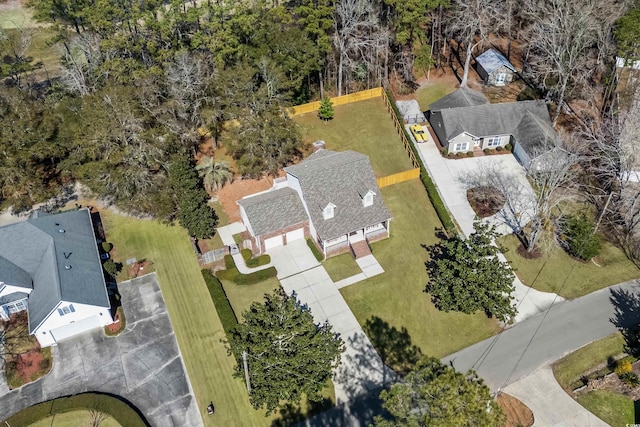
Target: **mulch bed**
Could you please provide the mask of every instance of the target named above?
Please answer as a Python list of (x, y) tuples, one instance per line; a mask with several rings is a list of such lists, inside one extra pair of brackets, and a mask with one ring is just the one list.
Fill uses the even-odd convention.
[[(640, 387), (631, 387), (622, 382), (614, 372), (601, 378), (591, 380), (586, 387), (574, 391), (574, 397), (593, 390), (606, 390), (621, 394), (635, 401), (640, 400)], [(640, 361), (633, 363), (633, 372), (640, 376)]]
[(520, 244), (517, 249), (517, 254), (526, 259), (536, 259), (541, 257), (542, 255), (542, 250), (538, 247), (534, 248), (531, 252), (527, 251), (525, 247), (521, 244)]
[[(231, 184), (226, 184), (218, 191), (217, 195), (218, 201), (222, 204), (230, 223), (241, 221), (239, 207), (236, 202), (246, 196), (259, 192), (267, 190), (273, 186), (273, 177), (266, 177), (259, 179), (235, 179)], [(284, 176), (284, 171), (281, 175)]]
[(473, 210), (479, 218), (485, 218), (496, 214), (504, 206), (505, 200), (504, 196), (500, 191), (493, 187), (485, 186), (481, 186), (467, 190), (467, 198)]
[(498, 403), (505, 413), (507, 419), (504, 427), (516, 427), (518, 426), (529, 427), (533, 425), (534, 419), (533, 412), (526, 405), (516, 398), (510, 395), (504, 393), (500, 393), (497, 398)]

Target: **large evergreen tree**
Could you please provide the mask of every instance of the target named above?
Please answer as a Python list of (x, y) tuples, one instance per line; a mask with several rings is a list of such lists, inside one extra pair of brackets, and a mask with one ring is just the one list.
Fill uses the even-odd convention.
[(254, 302), (248, 311), (243, 314), (244, 322), (239, 324), (232, 334), (228, 343), (230, 350), (238, 360), (235, 375), (243, 380), (245, 375), (241, 358), (246, 353), (251, 388), (250, 401), (255, 408), (266, 408), (267, 413), (272, 413), (285, 401), (292, 403), (299, 403), (304, 393), (310, 401), (319, 401), (321, 391), (326, 385), (332, 374), (332, 370), (339, 364), (341, 354), (344, 349), (343, 340), (334, 332), (328, 322), (321, 324), (315, 324), (309, 309), (280, 291), (272, 295), (265, 295), (265, 303)]
[(476, 220), (475, 231), (467, 240), (456, 236), (444, 239), (428, 248), (431, 260), (426, 264), (430, 280), (426, 287), (426, 292), (430, 293), (437, 308), (444, 311), (458, 311), (469, 314), (482, 310), (489, 316), (493, 316), (502, 321), (507, 321), (517, 313), (512, 303), (514, 274), (509, 264), (498, 259), (499, 248), (493, 243), (497, 235), (493, 227)]
[(383, 401), (383, 406), (391, 415), (390, 420), (379, 416), (375, 420), (376, 427), (426, 426), (433, 427), (468, 426), (501, 427), (505, 421), (503, 412), (490, 395), (489, 390), (473, 371), (463, 374), (455, 371), (453, 367), (442, 364), (437, 358), (427, 357), (418, 362), (414, 370), (400, 382), (392, 386), (390, 390), (382, 392), (380, 396)]

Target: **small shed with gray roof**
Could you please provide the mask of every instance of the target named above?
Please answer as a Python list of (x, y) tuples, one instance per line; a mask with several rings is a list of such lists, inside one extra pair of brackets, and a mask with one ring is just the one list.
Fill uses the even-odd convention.
[(28, 309), (29, 332), (35, 336), (43, 347), (52, 345), (60, 340), (92, 328), (109, 324), (113, 322), (101, 261), (95, 238), (90, 212), (85, 209), (51, 215), (41, 214), (31, 216), (29, 220), (0, 228), (0, 318), (6, 318), (13, 312)]
[(476, 57), (476, 68), (479, 75), (486, 84), (496, 86), (503, 86), (512, 82), (516, 76), (516, 69), (503, 55), (494, 49), (492, 48)]

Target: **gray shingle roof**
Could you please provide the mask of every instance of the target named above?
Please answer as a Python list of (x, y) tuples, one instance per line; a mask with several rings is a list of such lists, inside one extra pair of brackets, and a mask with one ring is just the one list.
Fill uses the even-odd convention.
[(518, 125), (513, 134), (517, 140), (532, 158), (555, 147), (560, 145), (559, 138), (554, 130), (549, 118), (548, 114), (542, 117), (532, 111), (527, 111)]
[[(337, 152), (326, 150), (320, 150), (309, 157), (299, 164), (287, 167), (285, 171), (299, 180), (302, 194), (314, 227), (322, 240), (329, 240), (363, 228), (370, 225), (374, 225), (390, 219), (391, 215), (383, 201), (368, 157), (353, 151)], [(375, 194), (372, 205), (367, 207), (363, 206), (361, 193), (365, 193), (371, 189)], [(323, 219), (322, 211), (329, 203), (333, 203), (336, 207), (334, 211), (334, 217), (327, 220)]]
[(29, 296), (27, 293), (21, 292), (14, 292), (0, 297), (0, 306), (8, 303), (21, 300), (26, 298)]
[(298, 194), (295, 190), (286, 187), (239, 200), (237, 203), (245, 210), (255, 236), (262, 236), (287, 227), (305, 222), (308, 218)]
[(489, 49), (477, 57), (476, 58), (476, 62), (489, 74), (490, 74), (501, 66), (505, 66), (515, 72), (516, 70), (514, 66), (500, 53), (493, 49)]
[(28, 298), (30, 332), (33, 332), (61, 301), (73, 302), (104, 307), (110, 307), (100, 260), (89, 211), (84, 209), (52, 215), (38, 216), (24, 222), (10, 225), (0, 228), (0, 257), (21, 269), (30, 276), (33, 282), (33, 290)]
[[(547, 131), (552, 129), (547, 109), (544, 101), (536, 100), (484, 105), (441, 110), (442, 119), (447, 141), (464, 131), (476, 137), (484, 137), (496, 135), (514, 135), (524, 147), (534, 145), (539, 138), (540, 132), (534, 129), (544, 126)], [(525, 119), (522, 129), (518, 131), (523, 119)], [(534, 132), (530, 134), (527, 129)]]
[(31, 276), (21, 268), (17, 266), (5, 258), (0, 255), (0, 281), (9, 285), (31, 289), (33, 288)]
[(438, 111), (452, 108), (469, 107), (489, 104), (488, 100), (482, 93), (466, 88), (460, 88), (429, 105), (429, 109), (432, 111)]

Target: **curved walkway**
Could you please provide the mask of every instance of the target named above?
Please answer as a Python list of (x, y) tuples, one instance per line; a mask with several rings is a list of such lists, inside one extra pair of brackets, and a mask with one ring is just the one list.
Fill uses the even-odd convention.
[(123, 397), (138, 408), (153, 427), (202, 426), (203, 422), (197, 406), (157, 280), (153, 273), (119, 284), (119, 288), (127, 322), (126, 330), (117, 337), (107, 337), (101, 328), (62, 342), (52, 348), (54, 362), (51, 372), (41, 379), (0, 396), (0, 421), (32, 405), (60, 397), (91, 391), (108, 393)]

